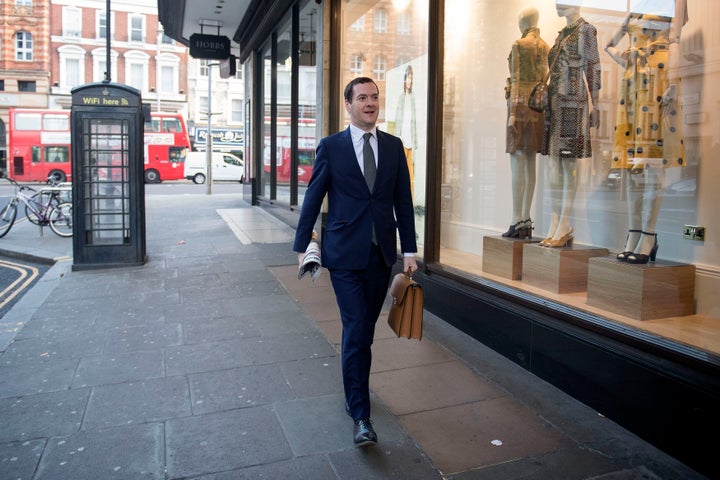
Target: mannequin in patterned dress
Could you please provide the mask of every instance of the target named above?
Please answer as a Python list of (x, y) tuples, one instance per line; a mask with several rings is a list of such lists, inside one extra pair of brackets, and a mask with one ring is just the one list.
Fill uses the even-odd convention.
[[(606, 47), (606, 51), (623, 69), (618, 102), (612, 161), (612, 167), (622, 169), (626, 188), (629, 226), (625, 244), (617, 259), (631, 263), (645, 263), (654, 260), (658, 249), (656, 223), (662, 201), (666, 167), (686, 166), (681, 109), (677, 102), (680, 88), (680, 80), (677, 67), (680, 31), (687, 20), (686, 0), (674, 0), (674, 13), (664, 12), (660, 14), (631, 12)], [(616, 47), (626, 35), (628, 38), (627, 47), (623, 52)]]
[(551, 221), (547, 236), (539, 243), (544, 246), (564, 247), (573, 241), (573, 229), (569, 224), (576, 188), (577, 159), (591, 157), (590, 127), (599, 127), (599, 113), (593, 106), (597, 104), (601, 81), (601, 76), (596, 29), (581, 17), (579, 7), (565, 4), (558, 0), (556, 7), (558, 15), (567, 19), (567, 26), (560, 31), (554, 45), (549, 52), (548, 62), (552, 64), (557, 59), (550, 74), (549, 85), (550, 106), (545, 112), (545, 128), (542, 152), (550, 157)]
[(540, 33), (537, 27), (539, 16), (538, 10), (534, 7), (526, 7), (519, 12), (519, 27), (523, 37), (514, 42), (508, 60), (510, 75), (506, 92), (508, 107), (508, 113), (506, 143), (506, 152), (510, 154), (512, 181), (513, 219), (507, 232), (502, 236), (512, 238), (524, 238), (532, 236), (532, 222), (530, 215), (536, 180), (536, 156), (542, 146), (543, 130), (543, 115), (528, 108), (527, 104), (529, 95), (536, 82), (544, 77), (547, 71), (547, 58), (549, 47), (540, 37)]

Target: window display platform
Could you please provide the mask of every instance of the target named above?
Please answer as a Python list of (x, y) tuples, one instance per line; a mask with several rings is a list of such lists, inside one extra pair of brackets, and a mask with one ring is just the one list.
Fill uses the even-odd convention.
[(541, 238), (520, 239), (497, 236), (483, 236), (483, 251), (484, 251), (482, 268), (484, 272), (499, 276), (513, 280), (520, 280), (522, 276), (523, 246), (527, 244), (540, 242)]
[(659, 318), (650, 320), (641, 320), (628, 316), (609, 311), (607, 305), (593, 306), (587, 303), (587, 291), (562, 294), (555, 293), (529, 284), (522, 280), (513, 280), (485, 272), (481, 268), (484, 256), (471, 254), (451, 249), (443, 249), (443, 263), (458, 274), (480, 284), (488, 282), (492, 285), (502, 285), (519, 294), (529, 294), (537, 297), (539, 305), (547, 300), (576, 312), (579, 316), (592, 315), (616, 323), (621, 331), (639, 331), (641, 336), (647, 335), (661, 342), (669, 341), (677, 344), (679, 349), (684, 350), (687, 346), (698, 352), (699, 357), (708, 354), (712, 356), (720, 355), (720, 324), (717, 317), (697, 314)]
[(695, 274), (695, 265), (664, 261), (653, 262), (646, 264), (629, 264), (610, 257), (589, 259), (588, 272), (587, 304), (592, 306), (601, 307), (609, 311), (640, 320), (645, 320), (688, 315), (693, 313)]
[(522, 282), (556, 293), (564, 293), (583, 292), (587, 290), (588, 278), (588, 259), (595, 257), (603, 257), (608, 255), (608, 249), (583, 245), (573, 245), (568, 247), (558, 248), (543, 247), (538, 244), (526, 244), (523, 249), (522, 274)]

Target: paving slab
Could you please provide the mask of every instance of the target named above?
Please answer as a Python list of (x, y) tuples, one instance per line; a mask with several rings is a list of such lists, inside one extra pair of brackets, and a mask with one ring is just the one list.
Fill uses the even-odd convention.
[(225, 471), (250, 466), (276, 462), (292, 458), (292, 454), (276, 416), (271, 407), (260, 406), (166, 421), (166, 442), (168, 475), (172, 478), (187, 477), (204, 473)]

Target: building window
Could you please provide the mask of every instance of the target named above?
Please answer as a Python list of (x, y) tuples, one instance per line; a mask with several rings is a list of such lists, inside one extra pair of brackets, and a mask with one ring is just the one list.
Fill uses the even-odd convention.
[(411, 29), (411, 18), (409, 13), (405, 12), (398, 15), (397, 21), (397, 33), (400, 35), (410, 35)]
[(142, 91), (144, 86), (145, 70), (144, 65), (135, 63), (131, 63), (129, 66), (129, 76), (126, 80), (128, 84), (135, 87)]
[(84, 69), (85, 63), (85, 50), (77, 46), (70, 45), (66, 45), (58, 48), (60, 68), (60, 85), (65, 89), (69, 89), (85, 82), (85, 73)]
[(198, 75), (201, 77), (207, 77), (208, 75), (208, 61), (204, 59), (200, 59), (198, 65)]
[(243, 103), (242, 99), (231, 99), (231, 116), (230, 121), (233, 123), (243, 123)]
[[(106, 53), (105, 48), (97, 48), (92, 51), (91, 54), (93, 58), (93, 81), (99, 82), (105, 80), (107, 67), (106, 62)], [(110, 80), (117, 80), (117, 59), (118, 55), (117, 52), (111, 50), (111, 65)]]
[(68, 6), (64, 6), (62, 10), (62, 20), (63, 36), (68, 37), (80, 37), (82, 34), (82, 10), (79, 8)]
[(208, 103), (208, 96), (205, 96), (201, 95), (199, 96), (198, 97), (198, 106), (199, 118), (204, 119), (206, 120), (208, 115), (209, 110)]
[(125, 71), (125, 83), (143, 92), (148, 92), (148, 66), (150, 57), (146, 53), (137, 51), (132, 51), (125, 53), (125, 62), (126, 66)]
[(145, 17), (141, 15), (130, 15), (129, 18), (129, 30), (128, 37), (131, 42), (144, 42), (145, 34)]
[(36, 82), (34, 81), (26, 81), (18, 80), (18, 91), (21, 92), (36, 92)]
[(364, 30), (365, 20), (365, 16), (363, 15), (353, 22), (350, 28), (351, 31), (358, 32), (363, 32)]
[(15, 40), (16, 52), (15, 56), (16, 60), (23, 61), (33, 61), (33, 41), (32, 34), (28, 32), (24, 31), (20, 31), (15, 34)]
[(32, 0), (15, 0), (15, 5), (22, 6), (32, 6)]
[(354, 76), (358, 76), (362, 74), (363, 66), (363, 60), (364, 56), (361, 54), (353, 54), (351, 58), (350, 72)]
[(0, 91), (4, 91), (5, 89), (5, 85), (4, 80), (0, 80)]
[(163, 33), (162, 36), (161, 42), (162, 44), (173, 45), (175, 44), (175, 41), (170, 37)]
[(373, 67), (374, 80), (381, 81), (385, 80), (386, 64), (386, 59), (383, 55), (379, 55), (375, 57), (374, 68)]
[(171, 54), (161, 54), (157, 59), (159, 71), (158, 70), (159, 78), (158, 82), (159, 86), (159, 91), (166, 94), (177, 94), (179, 90), (179, 72), (180, 58)]
[(379, 9), (374, 12), (373, 17), (373, 25), (375, 33), (387, 33), (387, 11), (383, 9)]
[(68, 58), (65, 62), (65, 78), (66, 86), (70, 88), (74, 87), (81, 84), (80, 73), (80, 60), (77, 58)]
[[(96, 38), (101, 39), (107, 38), (108, 27), (107, 24), (107, 16), (106, 11), (100, 10), (96, 10), (96, 31), (97, 35)], [(114, 16), (114, 12), (111, 12), (110, 23), (110, 34), (112, 40), (113, 34)]]
[(176, 82), (176, 69), (172, 66), (160, 66), (161, 79), (160, 86), (160, 91), (164, 93), (176, 93), (178, 88), (175, 88)]

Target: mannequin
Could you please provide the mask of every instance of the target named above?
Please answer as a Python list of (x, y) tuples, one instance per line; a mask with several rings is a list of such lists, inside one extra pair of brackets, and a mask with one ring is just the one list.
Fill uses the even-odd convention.
[(415, 99), (413, 91), (413, 70), (412, 65), (407, 65), (404, 75), (403, 84), (403, 93), (399, 96), (396, 111), (394, 134), (402, 139), (403, 143), (410, 175), (411, 187), (411, 192), (414, 196), (414, 164), (413, 151), (417, 146), (416, 110)]
[(535, 189), (536, 173), (536, 156), (542, 146), (543, 124), (543, 117), (541, 113), (530, 110), (527, 105), (529, 95), (536, 82), (544, 77), (547, 71), (547, 58), (549, 47), (539, 36), (538, 22), (539, 14), (535, 7), (526, 7), (519, 12), (519, 27), (523, 37), (514, 42), (508, 60), (510, 75), (506, 89), (506, 95), (508, 106), (508, 113), (506, 143), (506, 152), (510, 154), (512, 181), (513, 219), (509, 228), (502, 236), (510, 238), (528, 238), (532, 236), (532, 223), (530, 212)]
[[(680, 30), (687, 21), (686, 0), (676, 0), (674, 18), (646, 13), (631, 12), (606, 47), (606, 51), (623, 69), (614, 140), (612, 167), (623, 169), (626, 188), (629, 227), (623, 250), (617, 254), (617, 260), (640, 264), (655, 260), (658, 248), (656, 224), (662, 202), (666, 168), (686, 165), (681, 112), (677, 102), (680, 86), (678, 70)], [(627, 34), (628, 48), (622, 52), (616, 47)]]
[(580, 16), (579, 7), (567, 5), (558, 0), (556, 7), (558, 15), (566, 18), (567, 25), (559, 34), (555, 44), (550, 51), (548, 61), (552, 64), (555, 57), (559, 56), (550, 75), (549, 87), (550, 95), (550, 108), (545, 111), (545, 132), (542, 153), (548, 155), (551, 163), (550, 168), (551, 204), (552, 208), (551, 221), (547, 236), (539, 243), (544, 246), (561, 247), (571, 245), (573, 238), (573, 229), (570, 225), (570, 216), (576, 191), (576, 163), (578, 158), (591, 157), (590, 128), (599, 126), (599, 112), (591, 107), (597, 104), (601, 81), (599, 55), (597, 45), (597, 30)]

